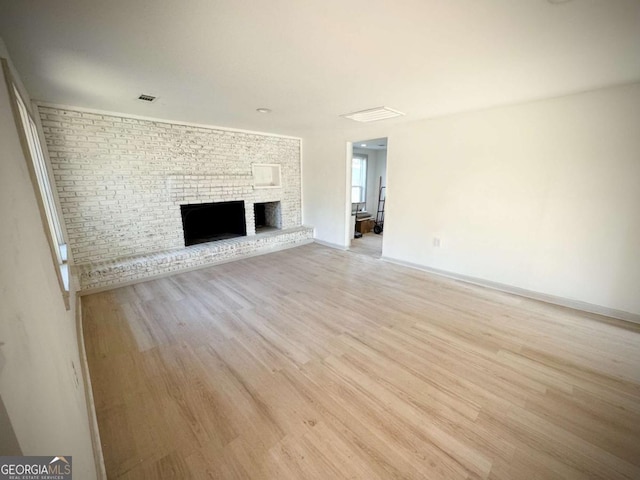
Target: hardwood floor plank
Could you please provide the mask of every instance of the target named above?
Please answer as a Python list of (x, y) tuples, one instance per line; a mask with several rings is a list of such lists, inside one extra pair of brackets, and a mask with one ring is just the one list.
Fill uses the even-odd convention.
[(108, 478), (116, 479), (419, 479), (640, 479), (640, 327), (408, 269), (367, 256), (307, 244), (297, 248), (176, 275), (83, 297), (84, 336)]

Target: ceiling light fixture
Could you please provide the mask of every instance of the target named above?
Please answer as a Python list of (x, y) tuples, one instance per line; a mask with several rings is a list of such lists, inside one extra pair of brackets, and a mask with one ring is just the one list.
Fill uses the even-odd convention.
[(360, 147), (365, 147), (368, 145), (366, 143), (362, 143), (361, 145), (360, 143)]
[(405, 115), (404, 113), (384, 106), (374, 108), (346, 114), (340, 115), (345, 118), (360, 122), (370, 122), (382, 120)]
[(263, 114), (271, 113), (271, 109), (262, 107), (261, 108), (257, 108), (256, 111)]

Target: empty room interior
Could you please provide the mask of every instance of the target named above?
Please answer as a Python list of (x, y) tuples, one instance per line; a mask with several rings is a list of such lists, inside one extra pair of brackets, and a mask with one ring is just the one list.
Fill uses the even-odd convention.
[(640, 479), (640, 2), (636, 0), (282, 1), (0, 0), (0, 219), (0, 468), (40, 456), (73, 470), (74, 479), (493, 479)]

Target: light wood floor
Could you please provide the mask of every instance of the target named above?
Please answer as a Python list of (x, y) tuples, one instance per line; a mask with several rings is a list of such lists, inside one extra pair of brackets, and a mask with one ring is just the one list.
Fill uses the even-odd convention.
[(574, 479), (579, 478), (640, 479), (640, 330), (635, 326), (433, 276), (371, 258), (312, 245), (178, 275), (82, 298), (85, 338), (108, 476), (113, 479), (402, 479)]
[(362, 238), (352, 239), (349, 251), (355, 253), (366, 255), (377, 258), (381, 257), (382, 249), (382, 244), (383, 234), (376, 234), (372, 232), (363, 235)]

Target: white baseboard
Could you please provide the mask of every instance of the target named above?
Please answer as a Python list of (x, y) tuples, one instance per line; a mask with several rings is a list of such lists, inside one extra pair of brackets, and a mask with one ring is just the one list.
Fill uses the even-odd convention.
[(347, 246), (337, 244), (316, 239), (314, 239), (314, 242), (319, 244), (320, 245), (335, 249), (341, 250), (344, 251), (348, 250)]
[(82, 312), (82, 304), (80, 296), (76, 294), (76, 327), (82, 376), (84, 385), (86, 406), (89, 419), (89, 426), (92, 443), (97, 480), (106, 480), (107, 478), (105, 465), (98, 425), (92, 388), (85, 347), (83, 331)]
[(640, 314), (636, 314), (620, 310), (562, 297), (529, 290), (505, 284), (437, 269), (389, 257), (383, 256), (381, 259), (390, 263), (424, 271), (433, 274), (472, 284), (497, 290), (548, 303), (605, 316), (638, 324), (640, 324)]

